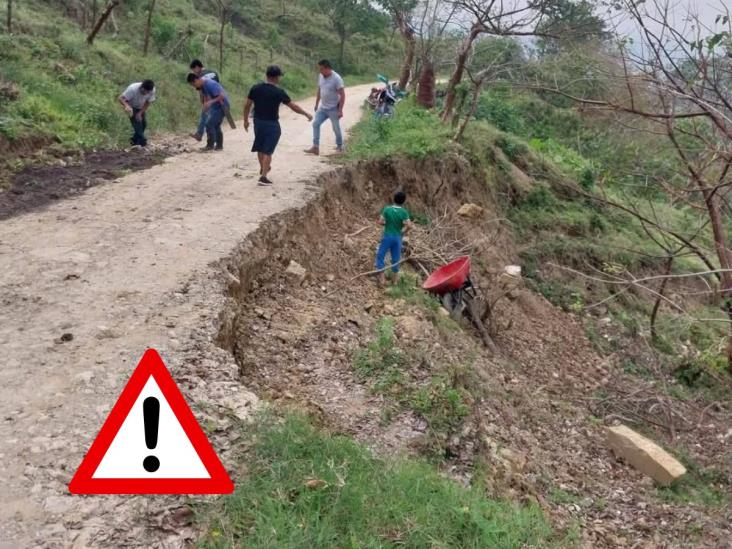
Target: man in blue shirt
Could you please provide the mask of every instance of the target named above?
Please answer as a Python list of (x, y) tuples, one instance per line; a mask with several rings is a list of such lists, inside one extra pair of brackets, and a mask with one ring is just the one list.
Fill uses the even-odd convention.
[(194, 73), (190, 73), (187, 78), (187, 82), (202, 93), (204, 97), (203, 110), (208, 113), (206, 124), (207, 143), (205, 149), (206, 151), (223, 149), (223, 132), (221, 128), (222, 123), (225, 116), (225, 108), (229, 108), (229, 100), (223, 87), (219, 83), (212, 79), (206, 79), (201, 76)]

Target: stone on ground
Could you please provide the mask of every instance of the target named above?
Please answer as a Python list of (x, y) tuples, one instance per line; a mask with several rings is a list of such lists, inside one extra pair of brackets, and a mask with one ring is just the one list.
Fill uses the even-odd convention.
[(466, 203), (461, 206), (458, 211), (457, 214), (463, 217), (473, 219), (477, 219), (482, 217), (485, 212), (484, 208), (472, 203)]
[(625, 460), (638, 470), (654, 479), (658, 483), (662, 485), (668, 485), (685, 474), (686, 470), (682, 464), (658, 445), (624, 425), (619, 425), (607, 428), (607, 436), (608, 444), (617, 455)]
[(286, 270), (286, 273), (293, 276), (301, 281), (305, 280), (307, 274), (307, 270), (301, 265), (293, 260), (291, 260)]

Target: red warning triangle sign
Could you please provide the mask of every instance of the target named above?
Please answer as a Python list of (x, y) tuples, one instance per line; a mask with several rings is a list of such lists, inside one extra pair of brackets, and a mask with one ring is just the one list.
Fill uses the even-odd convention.
[(233, 484), (158, 353), (150, 348), (145, 353), (114, 406), (69, 485), (70, 492), (76, 494), (224, 494), (233, 492)]

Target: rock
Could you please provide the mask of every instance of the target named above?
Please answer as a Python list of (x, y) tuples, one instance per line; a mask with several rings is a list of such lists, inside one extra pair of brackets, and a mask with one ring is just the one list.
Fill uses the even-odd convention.
[(504, 272), (508, 275), (513, 277), (517, 277), (517, 278), (521, 277), (522, 271), (522, 270), (521, 266), (515, 265), (506, 265), (504, 268)]
[(63, 343), (73, 341), (74, 337), (72, 333), (65, 333), (55, 340), (54, 339), (55, 343)]
[(654, 479), (658, 483), (662, 485), (668, 485), (685, 474), (686, 470), (682, 464), (658, 445), (624, 425), (619, 425), (607, 428), (607, 438), (608, 444), (617, 456), (621, 457), (640, 471)]
[(96, 333), (95, 337), (100, 340), (105, 339), (114, 339), (120, 337), (120, 334), (109, 328), (102, 326), (98, 327), (99, 331)]
[(416, 340), (429, 339), (430, 333), (431, 325), (413, 316), (403, 316), (399, 318), (397, 323), (398, 333), (402, 338), (407, 339)]
[(520, 453), (511, 450), (507, 448), (501, 448), (498, 453), (500, 457), (508, 466), (513, 473), (522, 473), (526, 466), (527, 460), (525, 456)]
[(329, 282), (333, 282), (335, 279), (335, 275), (331, 274), (329, 274), (326, 276), (326, 280)]
[(286, 270), (286, 273), (300, 280), (301, 282), (304, 281), (307, 275), (307, 270), (301, 265), (293, 260), (291, 260)]
[(223, 272), (225, 278), (226, 278), (228, 284), (234, 289), (240, 287), (240, 279), (227, 270), (225, 268)]
[(374, 304), (373, 302), (369, 302), (364, 305), (364, 309), (366, 312), (370, 312), (374, 306)]
[(348, 250), (353, 250), (357, 248), (357, 244), (354, 240), (354, 239), (347, 235), (345, 235), (343, 243), (343, 247)]
[(466, 203), (461, 206), (458, 211), (457, 214), (462, 217), (473, 219), (478, 219), (484, 216), (485, 212), (485, 209), (475, 204), (471, 203)]
[(443, 307), (439, 307), (437, 312), (438, 312), (439, 315), (443, 317), (448, 318), (450, 317), (450, 312), (448, 311)]

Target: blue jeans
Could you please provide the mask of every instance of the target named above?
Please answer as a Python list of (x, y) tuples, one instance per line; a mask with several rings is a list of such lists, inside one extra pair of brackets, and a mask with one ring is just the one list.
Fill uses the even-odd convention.
[(376, 256), (376, 270), (383, 270), (385, 267), (385, 258), (388, 251), (390, 253), (391, 261), (391, 270), (395, 273), (399, 273), (399, 262), (401, 258), (402, 238), (400, 235), (393, 235), (385, 234), (382, 239), (378, 248)]
[(223, 146), (223, 132), (221, 126), (225, 115), (223, 106), (217, 104), (211, 106), (207, 114), (206, 126), (207, 142), (207, 148), (214, 148), (221, 149)]
[(207, 111), (202, 111), (200, 115), (198, 125), (196, 131), (196, 135), (203, 136), (205, 132), (208, 113)]
[(131, 145), (135, 145), (146, 146), (147, 142), (146, 138), (144, 134), (146, 129), (146, 119), (144, 113), (140, 121), (137, 116), (141, 109), (133, 109), (133, 115), (129, 118), (133, 129), (133, 134), (130, 140)]
[(312, 124), (313, 128), (313, 144), (315, 147), (319, 147), (320, 141), (320, 127), (326, 120), (330, 119), (332, 124), (336, 140), (336, 145), (339, 149), (343, 147), (343, 140), (338, 113), (338, 108), (332, 109), (324, 109), (320, 108), (315, 114), (314, 119)]

